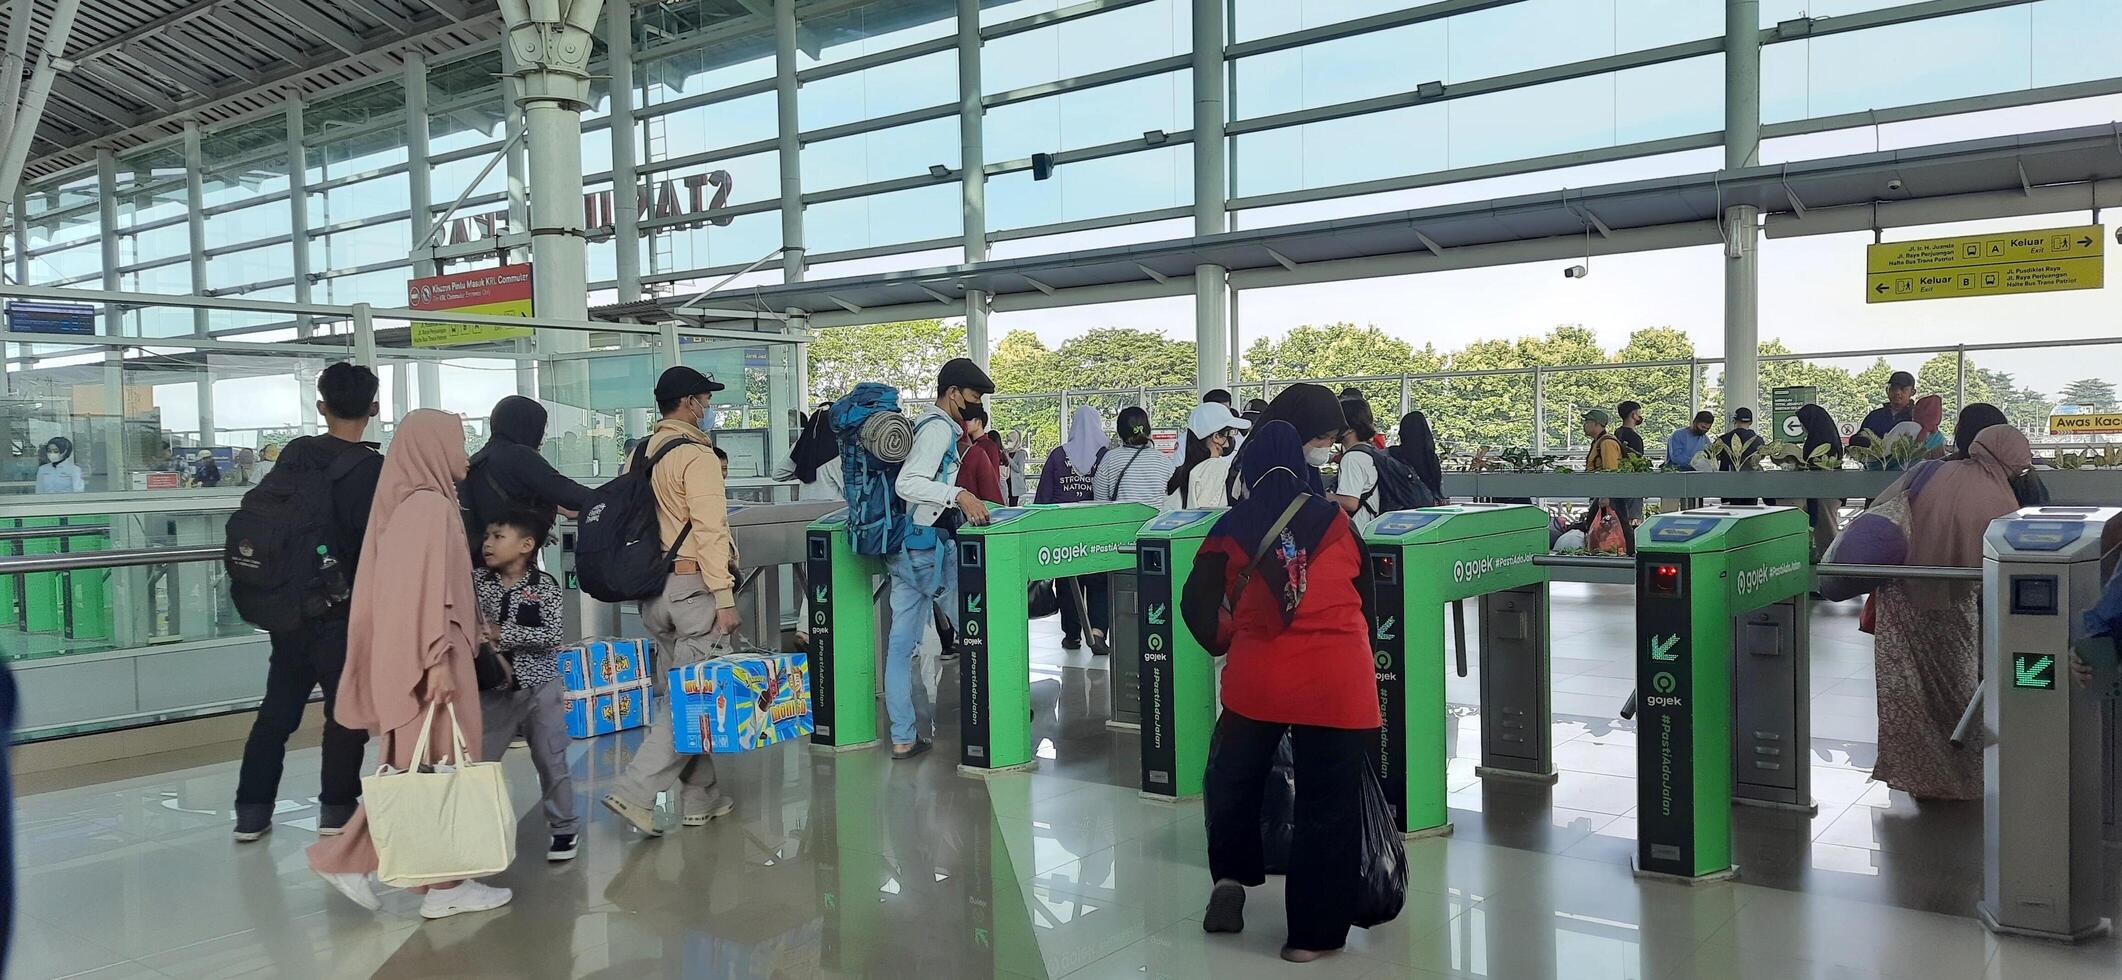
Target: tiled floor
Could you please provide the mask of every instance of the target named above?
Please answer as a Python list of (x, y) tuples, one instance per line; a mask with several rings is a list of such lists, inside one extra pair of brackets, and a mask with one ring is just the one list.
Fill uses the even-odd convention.
[[(518, 896), (507, 910), (423, 924), (410, 896), (392, 893), (377, 916), (326, 893), (302, 859), (314, 829), (315, 750), (292, 753), (277, 832), (256, 846), (230, 843), (228, 805), (236, 768), (226, 761), (24, 797), (16, 801), (21, 872), (12, 977), (989, 977), (1147, 977), (1828, 978), (2111, 978), (2122, 974), (2122, 945), (2109, 938), (2075, 948), (1993, 938), (1969, 915), (1980, 888), (1980, 806), (1923, 807), (1867, 781), (1874, 745), (1869, 648), (1845, 607), (1820, 607), (1813, 620), (1815, 817), (1743, 810), (1736, 817), (1740, 881), (1693, 887), (1636, 881), (1627, 869), (1634, 838), (1633, 727), (1612, 717), (1628, 687), (1629, 609), (1626, 592), (1564, 584), (1554, 596), (1557, 785), (1537, 788), (1476, 780), (1475, 677), (1449, 681), (1460, 722), (1451, 773), (1454, 837), (1409, 842), (1411, 894), (1399, 920), (1354, 935), (1346, 953), (1300, 968), (1278, 961), (1283, 897), (1278, 878), (1252, 895), (1243, 936), (1207, 937), (1197, 922), (1208, 883), (1200, 805), (1145, 802), (1134, 792), (1136, 736), (1107, 730), (1103, 664), (1058, 650), (1051, 620), (1036, 624), (1039, 772), (977, 780), (957, 775), (949, 745), (913, 764), (894, 764), (875, 750), (826, 756), (793, 745), (721, 760), (738, 808), (731, 819), (654, 842), (635, 839), (592, 803), (625, 760), (629, 737), (576, 743), (574, 761), (588, 825), (583, 854), (571, 864), (546, 865), (539, 819), (525, 820), (518, 864), (499, 879)], [(508, 769), (519, 802), (536, 796), (528, 759), (512, 753)]]

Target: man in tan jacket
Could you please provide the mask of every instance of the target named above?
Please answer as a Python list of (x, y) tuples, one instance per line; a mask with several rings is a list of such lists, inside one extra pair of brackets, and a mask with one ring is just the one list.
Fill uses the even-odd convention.
[(658, 505), (659, 528), (666, 551), (675, 545), (678, 552), (662, 595), (641, 603), (641, 619), (656, 644), (653, 671), (655, 697), (645, 737), (603, 804), (647, 835), (660, 835), (654, 823), (655, 798), (675, 781), (681, 784), (682, 824), (699, 827), (732, 811), (733, 799), (716, 790), (716, 770), (710, 754), (680, 755), (674, 749), (671, 716), (663, 706), (669, 697), (668, 670), (709, 658), (711, 639), (732, 634), (742, 625), (736, 607), (733, 544), (727, 521), (728, 505), (723, 470), (709, 435), (702, 428), (713, 393), (726, 387), (690, 367), (678, 366), (662, 373), (655, 390), (661, 416), (631, 463), (637, 467), (674, 442), (681, 443), (653, 467), (649, 477)]

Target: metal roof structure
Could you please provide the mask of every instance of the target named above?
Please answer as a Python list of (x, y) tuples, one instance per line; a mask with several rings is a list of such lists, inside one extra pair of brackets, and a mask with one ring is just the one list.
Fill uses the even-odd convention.
[[(415, 47), (435, 56), (501, 36), (501, 20), (493, 0), (82, 0), (64, 49), (72, 68), (58, 75), (38, 127), (26, 173), (32, 177), (57, 172), (92, 160), (95, 145), (124, 149), (178, 133), (187, 115), (208, 124), (279, 105), (291, 94), (340, 86), (402, 68), (404, 52)], [(49, 4), (33, 4), (30, 50), (41, 46), (53, 12)]]
[[(1455, 250), (1520, 245), (1516, 258), (1487, 257), (1481, 265), (1718, 242), (1718, 217), (1732, 205), (1756, 205), (1779, 236), (1921, 223), (1925, 216), (1906, 209), (1939, 206), (1966, 196), (2007, 192), (2027, 198), (2019, 213), (2084, 209), (2116, 205), (2122, 179), (2122, 126), (2099, 126), (1880, 152), (1572, 190), (1025, 258), (1007, 259), (912, 271), (723, 290), (698, 300), (712, 306), (807, 312), (820, 327), (962, 311), (966, 289), (983, 289), (1003, 308), (1067, 304), (1069, 290), (1103, 289), (1105, 295), (1080, 297), (1076, 302), (1189, 294), (1196, 266), (1221, 265), (1239, 286), (1263, 286), (1423, 271), (1422, 262), (1449, 269)], [(1417, 259), (1391, 268), (1365, 261), (1392, 257)], [(1109, 293), (1128, 284), (1139, 287), (1123, 298)], [(1633, 232), (1665, 232), (1624, 242)]]

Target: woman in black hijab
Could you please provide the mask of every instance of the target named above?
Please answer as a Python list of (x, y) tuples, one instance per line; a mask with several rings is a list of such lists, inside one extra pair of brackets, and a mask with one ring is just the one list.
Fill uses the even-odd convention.
[(839, 461), (838, 439), (830, 423), (830, 404), (821, 407), (803, 421), (802, 430), (787, 456), (774, 470), (773, 477), (777, 480), (800, 483), (799, 500), (838, 500), (844, 497), (844, 478)]
[(590, 490), (560, 473), (538, 453), (547, 427), (547, 411), (539, 401), (513, 394), (498, 401), (489, 418), (490, 437), (487, 445), (471, 457), (469, 471), (459, 491), (471, 551), (477, 568), (487, 524), (516, 510), (537, 513), (550, 528), (558, 511), (572, 517), (583, 505)]
[[(1800, 407), (1796, 414), (1805, 434), (1799, 458), (1799, 468), (1805, 470), (1835, 470), (1841, 467), (1844, 447), (1838, 427), (1828, 412), (1819, 405), (1809, 403)], [(1838, 533), (1837, 512), (1841, 502), (1827, 499), (1814, 498), (1803, 501), (1812, 533), (1814, 560), (1824, 554)]]
[(1966, 459), (1974, 441), (1981, 431), (1993, 425), (2008, 425), (2009, 421), (2005, 414), (1996, 406), (1986, 403), (1974, 403), (1965, 407), (1958, 415), (1954, 434), (1955, 450), (1954, 459)]
[(1439, 502), (1446, 499), (1442, 491), (1441, 462), (1431, 427), (1424, 413), (1414, 410), (1401, 418), (1399, 433), (1399, 443), (1388, 450), (1389, 454), (1409, 467)]

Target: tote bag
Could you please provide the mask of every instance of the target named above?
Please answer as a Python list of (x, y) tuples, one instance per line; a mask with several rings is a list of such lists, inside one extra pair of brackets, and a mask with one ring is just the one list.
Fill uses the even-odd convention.
[(448, 708), (453, 754), (437, 762), (428, 756), (437, 707), (430, 705), (408, 770), (400, 772), (381, 765), (375, 774), (362, 777), (363, 803), (367, 813), (369, 834), (378, 856), (378, 879), (391, 886), (408, 887), (489, 876), (506, 869), (514, 858), (515, 814), (499, 762), (472, 762), (453, 704)]
[[(1911, 508), (1919, 493), (1937, 471), (1939, 464), (1928, 463), (1904, 477), (1910, 482), (1906, 492), (1892, 499), (1875, 504), (1852, 520), (1837, 536), (1821, 558), (1822, 563), (1897, 566), (1906, 564), (1911, 524)], [(1884, 584), (1885, 579), (1851, 576), (1820, 576), (1816, 584), (1823, 597), (1831, 601), (1843, 601), (1875, 590)]]

